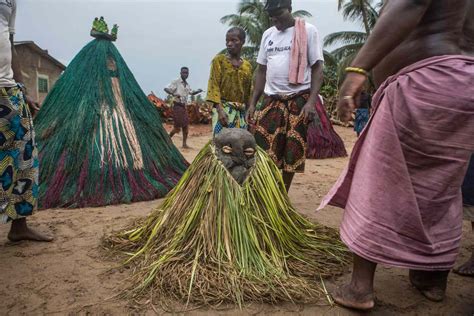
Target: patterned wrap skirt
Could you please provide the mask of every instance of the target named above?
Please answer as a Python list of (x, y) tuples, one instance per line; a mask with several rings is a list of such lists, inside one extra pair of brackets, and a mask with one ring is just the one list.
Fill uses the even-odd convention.
[(305, 91), (300, 93), (288, 96), (266, 96), (262, 108), (258, 111), (254, 134), (257, 144), (267, 152), (278, 167), (284, 171), (290, 173), (300, 173), (304, 172), (307, 147), (307, 136), (308, 124), (306, 124), (300, 114), (309, 97), (309, 92)]
[(29, 109), (24, 96), (19, 86), (10, 88), (0, 88), (0, 221), (6, 222), (31, 215), (37, 209), (39, 164), (34, 132), (32, 116)]
[[(223, 101), (222, 103), (223, 110), (227, 116), (228, 120), (228, 128), (238, 128), (247, 129), (248, 126), (245, 119), (246, 108), (244, 103)], [(212, 128), (214, 136), (221, 132), (223, 128), (222, 124), (219, 122), (217, 110), (214, 108), (212, 111)]]

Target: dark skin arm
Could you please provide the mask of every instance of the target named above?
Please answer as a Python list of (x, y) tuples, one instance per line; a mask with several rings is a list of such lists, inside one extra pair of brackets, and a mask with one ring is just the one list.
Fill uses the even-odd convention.
[[(388, 2), (367, 41), (352, 63), (353, 67), (361, 68), (367, 71), (371, 70), (388, 54), (395, 48), (414, 30), (421, 20), (433, 0), (399, 0)], [(355, 73), (348, 73), (345, 80), (340, 89), (340, 99), (338, 103), (338, 110), (341, 121), (346, 122), (351, 118), (351, 113), (356, 107), (355, 101), (362, 90), (367, 77), (363, 75)]]
[(218, 119), (220, 123), (221, 123), (223, 127), (227, 127), (229, 122), (228, 123), (228, 118), (226, 114), (223, 109), (222, 104), (218, 103), (211, 102), (216, 110), (218, 115)]
[[(23, 78), (21, 70), (21, 66), (19, 60), (14, 44), (14, 35), (10, 33), (10, 40), (12, 52), (12, 63), (13, 77), (15, 81), (21, 83), (23, 82)], [(29, 107), (33, 117), (36, 115), (39, 110), (39, 104), (27, 96), (26, 91), (23, 91), (24, 96), (27, 103)]]
[(251, 99), (250, 97), (249, 106), (247, 110), (246, 118), (247, 122), (252, 123), (254, 122), (254, 115), (257, 103), (260, 98), (263, 94), (266, 81), (266, 76), (267, 66), (259, 64), (256, 71), (255, 83), (253, 93)]
[(173, 96), (177, 96), (173, 94), (175, 93), (173, 92), (169, 89), (167, 88), (164, 88), (164, 91), (168, 94)]
[(302, 110), (301, 114), (304, 118), (305, 122), (307, 123), (313, 120), (316, 114), (315, 106), (318, 96), (323, 80), (323, 61), (317, 61), (311, 68), (311, 82), (310, 95), (305, 105)]

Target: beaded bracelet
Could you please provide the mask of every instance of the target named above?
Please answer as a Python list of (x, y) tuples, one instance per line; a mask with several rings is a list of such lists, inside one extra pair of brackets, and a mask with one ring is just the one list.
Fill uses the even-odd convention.
[(349, 67), (345, 68), (345, 71), (348, 72), (352, 72), (364, 75), (368, 77), (369, 75), (368, 71), (365, 70), (361, 68), (355, 67)]

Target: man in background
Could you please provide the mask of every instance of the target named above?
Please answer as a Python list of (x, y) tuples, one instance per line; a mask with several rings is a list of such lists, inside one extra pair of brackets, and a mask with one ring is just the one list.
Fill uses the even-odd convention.
[(169, 135), (171, 138), (182, 130), (183, 132), (183, 143), (182, 148), (190, 148), (187, 144), (187, 140), (189, 131), (188, 126), (189, 124), (189, 120), (186, 108), (189, 96), (198, 94), (203, 91), (200, 89), (193, 91), (186, 80), (189, 76), (189, 71), (188, 67), (182, 67), (180, 73), (180, 78), (172, 81), (164, 90), (165, 92), (174, 97), (173, 102), (173, 113), (174, 127)]

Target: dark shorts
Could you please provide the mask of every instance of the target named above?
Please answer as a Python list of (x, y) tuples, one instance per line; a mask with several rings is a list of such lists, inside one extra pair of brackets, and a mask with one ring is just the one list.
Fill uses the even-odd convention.
[(257, 115), (255, 130), (255, 137), (257, 144), (267, 152), (278, 167), (287, 172), (304, 172), (307, 147), (307, 133), (308, 125), (304, 121), (300, 114), (309, 96), (309, 92), (284, 99), (284, 98), (266, 97), (263, 105)]
[(187, 127), (189, 124), (189, 120), (186, 108), (184, 104), (175, 102), (173, 108), (173, 113), (174, 127), (176, 128), (180, 128)]

